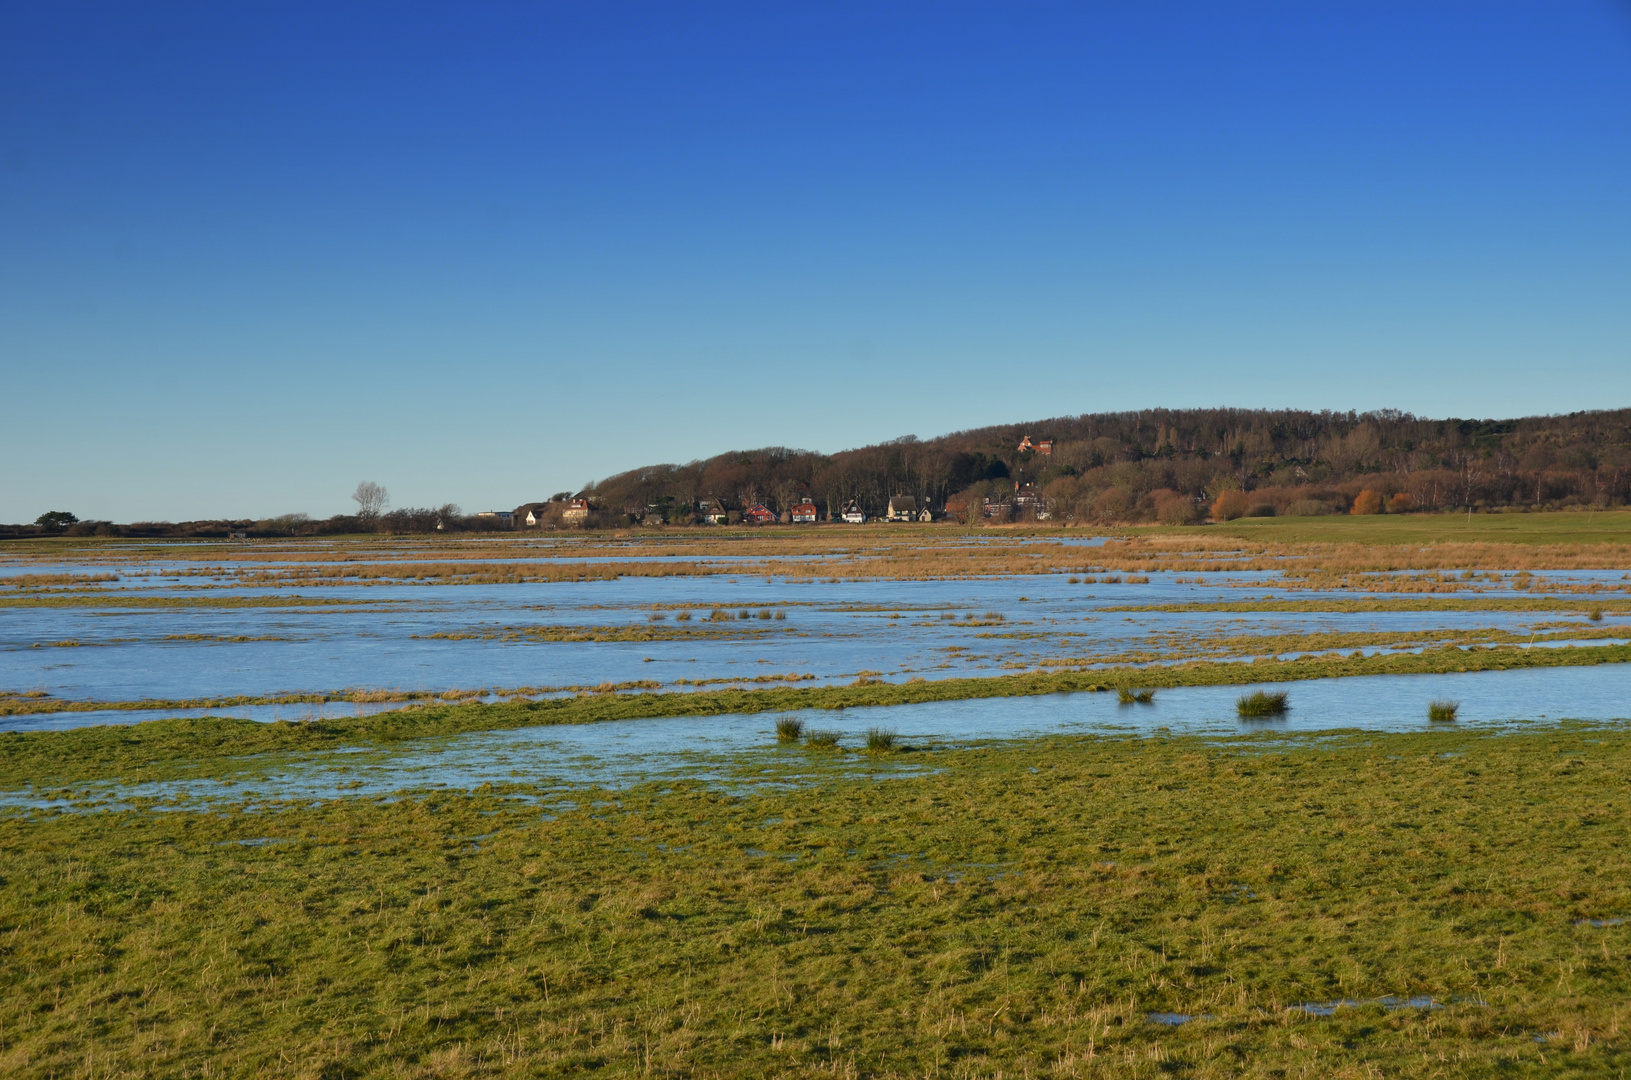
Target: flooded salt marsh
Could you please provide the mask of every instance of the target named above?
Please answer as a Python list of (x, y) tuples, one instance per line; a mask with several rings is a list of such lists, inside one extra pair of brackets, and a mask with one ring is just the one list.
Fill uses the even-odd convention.
[[(1584, 630), (1625, 632), (1631, 621), (1612, 612), (1595, 624), (1584, 611), (1320, 611), (1319, 602), (1352, 601), (1356, 594), (1287, 589), (1272, 571), (1206, 575), (1204, 583), (1172, 573), (1151, 573), (1148, 582), (1074, 583), (1064, 574), (945, 580), (810, 581), (747, 575), (631, 577), (600, 581), (487, 584), (373, 584), (285, 590), (231, 586), (195, 590), (138, 578), (137, 586), (74, 596), (72, 604), (0, 608), (0, 690), (89, 703), (333, 692), (345, 689), (433, 692), (455, 689), (590, 686), (606, 682), (672, 689), (730, 682), (753, 685), (790, 675), (804, 686), (848, 682), (861, 675), (899, 680), (1164, 661), (1194, 655), (1197, 641), (1231, 636), (1499, 631), (1533, 636), (1577, 625)], [(1110, 607), (1255, 599), (1312, 601), (1312, 609), (1289, 612), (1122, 612)], [(119, 716), (60, 713), (0, 718), (0, 728), (119, 722)], [(1604, 601), (1623, 600), (1617, 573), (1599, 576)], [(1227, 653), (1246, 657), (1262, 651), (1237, 641)], [(174, 606), (119, 606), (127, 596)], [(1589, 584), (1599, 577), (1577, 572), (1565, 580)], [(1393, 647), (1384, 641), (1354, 646), (1368, 651)], [(217, 601), (267, 606), (212, 606)], [(1569, 603), (1593, 595), (1571, 592)]]
[[(1121, 705), (1114, 693), (1076, 693), (801, 712), (637, 720), (499, 730), (411, 741), (385, 751), (367, 747), (263, 763), (246, 758), (233, 776), (136, 785), (76, 784), (74, 798), (24, 791), (0, 795), (0, 805), (23, 806), (113, 803), (134, 798), (239, 803), (393, 795), (409, 792), (519, 786), (536, 795), (650, 782), (694, 782), (736, 790), (818, 782), (836, 771), (846, 775), (915, 776), (937, 768), (933, 751), (999, 740), (1065, 735), (1235, 734), (1261, 732), (1476, 730), (1574, 720), (1610, 722), (1631, 718), (1631, 664), (1583, 668), (1541, 668), (1474, 673), (1320, 679), (1260, 686), (1182, 687), (1158, 690), (1150, 704)], [(1240, 721), (1235, 699), (1258, 688), (1287, 691), (1291, 709), (1276, 720)], [(793, 717), (807, 728), (838, 731), (838, 753), (776, 742), (776, 721)], [(868, 729), (890, 729), (909, 758), (861, 753)], [(1460, 701), (1459, 717), (1452, 726), (1427, 720), (1427, 704), (1437, 698)]]

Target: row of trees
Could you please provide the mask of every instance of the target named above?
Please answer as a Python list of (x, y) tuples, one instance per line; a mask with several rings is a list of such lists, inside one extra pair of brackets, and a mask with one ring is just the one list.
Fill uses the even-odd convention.
[[(1055, 519), (1130, 520), (1194, 516), (1228, 490), (1242, 492), (1249, 513), (1347, 513), (1362, 490), (1374, 490), (1386, 506), (1430, 510), (1471, 507), (1621, 505), (1631, 502), (1631, 409), (1505, 420), (1424, 419), (1396, 411), (1365, 413), (1212, 409), (1094, 414), (960, 432), (924, 442), (911, 437), (830, 455), (778, 448), (731, 453), (683, 465), (654, 465), (608, 477), (581, 492), (596, 503), (603, 523), (617, 523), (651, 513), (676, 521), (707, 499), (737, 508), (762, 502), (776, 512), (809, 497), (826, 517), (853, 497), (871, 515), (881, 514), (891, 495), (910, 495), (933, 506), (982, 507), (987, 499), (1002, 503), (1021, 485), (1036, 488)], [(1025, 436), (1052, 440), (1051, 455), (1018, 448)]]
[[(596, 507), (587, 525), (616, 525), (638, 520), (693, 521), (704, 502), (738, 510), (761, 502), (778, 514), (809, 498), (827, 518), (854, 498), (871, 517), (883, 514), (891, 496), (910, 495), (924, 505), (978, 517), (987, 501), (1013, 504), (1018, 514), (1040, 505), (1057, 521), (1194, 520), (1228, 491), (1240, 494), (1230, 505), (1247, 514), (1347, 513), (1364, 491), (1374, 492), (1384, 511), (1509, 507), (1615, 506), (1631, 503), (1631, 408), (1504, 420), (1425, 419), (1392, 410), (1369, 413), (1209, 409), (1094, 414), (971, 430), (923, 441), (909, 437), (829, 455), (778, 447), (724, 454), (703, 461), (647, 466), (607, 478), (579, 492)], [(294, 514), (263, 521), (152, 522), (129, 525), (80, 521), (67, 511), (51, 511), (31, 526), (0, 527), (0, 535), (224, 535), (237, 530), (266, 535), (310, 535), (365, 531), (410, 533), (499, 529), (500, 519), (462, 514), (457, 506), (390, 509), (387, 489), (365, 480), (353, 494), (358, 513), (320, 520)], [(1024, 436), (1051, 440), (1051, 453), (1018, 449)], [(1012, 502), (1017, 488), (1042, 498)], [(558, 511), (570, 495), (561, 492), (548, 505)]]

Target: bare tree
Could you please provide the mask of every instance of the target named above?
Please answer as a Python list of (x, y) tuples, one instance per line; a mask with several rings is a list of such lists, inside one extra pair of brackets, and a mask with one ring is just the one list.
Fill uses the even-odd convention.
[(364, 481), (359, 483), (351, 498), (358, 504), (358, 517), (366, 519), (376, 519), (390, 502), (386, 487), (371, 481)]

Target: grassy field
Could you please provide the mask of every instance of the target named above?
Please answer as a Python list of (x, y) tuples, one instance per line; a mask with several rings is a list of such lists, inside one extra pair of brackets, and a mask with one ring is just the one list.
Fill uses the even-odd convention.
[(1631, 546), (1631, 511), (1614, 510), (1595, 512), (1557, 512), (1478, 514), (1331, 515), (1314, 517), (1248, 518), (1198, 527), (1143, 527), (1132, 531), (1138, 534), (1191, 534), (1198, 531), (1266, 544), (1366, 544), (1395, 546), (1413, 544), (1479, 543), (1529, 545), (1602, 545)]
[(1617, 1077), (1631, 985), (1631, 875), (1625, 829), (1631, 738), (1621, 726), (1566, 726), (1515, 731), (1133, 739), (1074, 737), (954, 749), (906, 748), (882, 757), (770, 747), (737, 763), (739, 783), (582, 793), (567, 804), (538, 805), (526, 789), (194, 812), (160, 809), (0, 816), (0, 1073), (13, 1077), (849, 1076), (854, 1077)]

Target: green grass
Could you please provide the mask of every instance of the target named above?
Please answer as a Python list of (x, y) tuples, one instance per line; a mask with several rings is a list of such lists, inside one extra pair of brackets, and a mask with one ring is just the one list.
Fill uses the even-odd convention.
[(1123, 705), (1136, 703), (1145, 704), (1153, 703), (1154, 689), (1148, 689), (1136, 690), (1130, 687), (1124, 686), (1117, 688), (1118, 702)]
[[(1631, 1063), (1624, 1026), (1631, 976), (1631, 858), (1625, 820), (1631, 741), (1624, 725), (1568, 725), (1514, 730), (1131, 739), (1070, 736), (894, 756), (929, 772), (879, 781), (855, 773), (848, 754), (746, 760), (734, 793), (679, 783), (594, 792), (538, 806), (527, 788), (263, 806), (245, 811), (0, 814), (0, 1074), (25, 1080), (75, 1076), (178, 1077), (866, 1076), (871, 1077), (1615, 1077)], [(1311, 1017), (1295, 1004), (1427, 994), (1445, 1007), (1429, 1011), (1364, 1006)], [(1148, 1021), (1158, 1011), (1203, 1017), (1175, 1029)]]
[(897, 733), (892, 729), (872, 727), (867, 730), (865, 737), (865, 750), (871, 754), (876, 754), (893, 752), (897, 747)]
[(803, 721), (796, 717), (781, 717), (776, 720), (775, 727), (775, 732), (779, 742), (797, 742), (802, 738), (805, 726)]
[(813, 749), (834, 750), (839, 749), (842, 733), (836, 730), (820, 729), (808, 729), (804, 735), (805, 745)]
[(1455, 542), (1524, 544), (1529, 545), (1576, 544), (1631, 545), (1631, 510), (1483, 514), (1403, 514), (1397, 515), (1246, 518), (1200, 527), (1155, 527), (1130, 530), (1135, 533), (1176, 533), (1212, 537), (1231, 536), (1250, 541), (1283, 544), (1310, 543), (1357, 543), (1383, 545), (1429, 544)]
[(1428, 717), (1431, 722), (1452, 722), (1457, 719), (1460, 703), (1456, 701), (1439, 699), (1430, 702), (1428, 708)]
[(1259, 690), (1240, 697), (1236, 703), (1238, 715), (1243, 718), (1255, 719), (1282, 716), (1289, 710), (1289, 693), (1285, 691), (1267, 691)]

